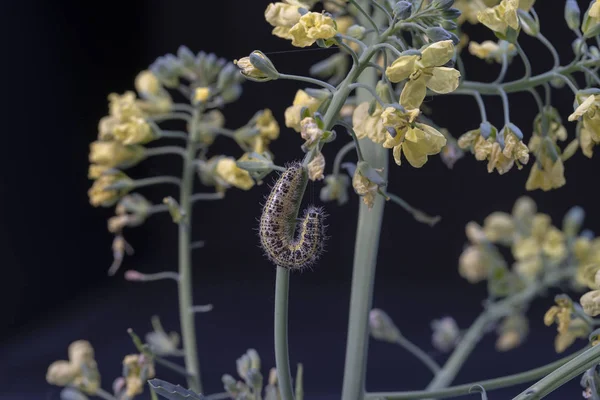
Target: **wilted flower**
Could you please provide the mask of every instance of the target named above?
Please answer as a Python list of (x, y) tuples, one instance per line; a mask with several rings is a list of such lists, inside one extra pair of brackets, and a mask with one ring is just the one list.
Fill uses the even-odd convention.
[(73, 386), (83, 391), (88, 394), (95, 394), (100, 386), (100, 377), (94, 355), (94, 351), (89, 342), (82, 340), (72, 342), (68, 349), (69, 361), (56, 361), (49, 366), (46, 377), (47, 382), (59, 386)]

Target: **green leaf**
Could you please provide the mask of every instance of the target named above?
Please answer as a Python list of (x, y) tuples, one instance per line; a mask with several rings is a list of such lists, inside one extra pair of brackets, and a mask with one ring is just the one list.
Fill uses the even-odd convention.
[(149, 384), (154, 391), (161, 396), (169, 400), (203, 400), (207, 399), (204, 396), (197, 394), (190, 390), (184, 388), (179, 385), (174, 385), (168, 382), (158, 379), (153, 379), (148, 381)]

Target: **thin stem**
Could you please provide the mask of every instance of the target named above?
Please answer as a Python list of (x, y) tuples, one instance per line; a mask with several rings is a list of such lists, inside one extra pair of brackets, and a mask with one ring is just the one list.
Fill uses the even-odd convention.
[(345, 127), (348, 132), (352, 137), (356, 148), (357, 156), (359, 161), (363, 161), (364, 159), (359, 141), (353, 128), (351, 125), (343, 121), (336, 121), (336, 124)]
[(303, 76), (284, 74), (280, 73), (279, 75), (279, 79), (283, 79), (299, 81), (310, 83), (311, 83), (315, 85), (323, 87), (327, 89), (332, 92), (333, 92), (337, 89), (336, 88), (328, 83), (314, 78)]
[(578, 91), (578, 89), (572, 81), (567, 76), (560, 74), (554, 74), (554, 77), (556, 77), (564, 81), (569, 87), (574, 94), (577, 95)]
[(538, 294), (544, 292), (547, 288), (558, 284), (565, 279), (570, 279), (574, 273), (572, 269), (565, 269), (550, 273), (540, 282), (536, 282), (525, 289), (498, 302), (490, 305), (482, 312), (467, 331), (441, 370), (426, 388), (429, 390), (433, 390), (445, 387), (455, 378), (463, 364), (475, 346), (482, 337), (488, 325), (509, 314), (513, 311), (515, 307), (520, 306), (529, 302)]
[(275, 334), (275, 353), (277, 374), (280, 391), (283, 400), (294, 400), (290, 367), (289, 360), (288, 337), (288, 304), (289, 282), (289, 270), (278, 266), (276, 271), (274, 324)]
[(234, 138), (235, 133), (233, 130), (225, 128), (221, 128), (214, 127), (210, 128), (212, 133), (216, 133), (230, 138)]
[(426, 224), (430, 226), (434, 226), (436, 224), (441, 220), (441, 216), (431, 216), (418, 209), (415, 208), (409, 204), (404, 200), (398, 196), (394, 194), (388, 193), (384, 193), (390, 200), (399, 205), (408, 212), (418, 221)]
[(501, 70), (497, 78), (496, 79), (493, 83), (493, 84), (497, 84), (501, 83), (504, 79), (508, 68), (508, 57), (506, 52), (502, 52), (502, 59)]
[(135, 279), (127, 279), (130, 280), (141, 281), (143, 282), (163, 280), (168, 279), (173, 280), (178, 283), (180, 282), (179, 275), (175, 272), (169, 271), (165, 271), (157, 273), (151, 274), (145, 274), (135, 271)]
[(335, 157), (333, 165), (333, 175), (339, 175), (340, 167), (342, 161), (346, 154), (352, 150), (356, 147), (356, 145), (354, 141), (353, 141), (346, 143), (338, 152)]
[(179, 374), (188, 378), (188, 379), (194, 376), (183, 367), (175, 363), (161, 357), (154, 355), (153, 354), (153, 358), (156, 363), (161, 365)]
[(482, 96), (476, 91), (474, 91), (470, 93), (475, 99), (477, 103), (479, 109), (482, 122), (487, 122), (487, 115), (485, 105), (483, 101)]
[(454, 397), (468, 394), (470, 389), (475, 385), (479, 385), (483, 387), (487, 390), (493, 390), (517, 385), (535, 380), (545, 376), (576, 357), (583, 352), (583, 350), (538, 368), (515, 374), (497, 378), (463, 384), (439, 390), (431, 391), (424, 390), (420, 391), (388, 392), (375, 392), (367, 394), (366, 399), (406, 400), (415, 399), (420, 399), (432, 396), (437, 399)]
[(544, 109), (544, 106), (541, 98), (537, 91), (533, 88), (531, 88), (527, 91), (534, 97), (534, 99), (538, 107), (540, 113), (543, 113)]
[(138, 179), (133, 182), (133, 186), (136, 188), (140, 188), (142, 187), (160, 184), (173, 184), (179, 186), (181, 185), (181, 181), (179, 178), (168, 176), (156, 176), (158, 177), (153, 177)]
[(404, 22), (400, 24), (400, 28), (410, 28), (422, 31), (424, 33), (426, 33), (426, 28), (425, 28), (420, 25), (416, 23), (408, 22)]
[(94, 394), (99, 397), (106, 400), (117, 400), (116, 397), (115, 397), (108, 392), (101, 388), (98, 388)]
[(581, 69), (583, 71), (587, 74), (587, 76), (593, 80), (597, 86), (600, 86), (600, 79), (597, 74), (593, 71), (586, 67), (582, 66)]
[(366, 45), (362, 41), (351, 36), (339, 33), (335, 35), (345, 40), (358, 44), (360, 47), (363, 52), (366, 47)]
[(351, 56), (353, 60), (353, 65), (357, 65), (359, 64), (359, 60), (358, 56), (354, 50), (343, 42), (344, 41), (338, 40), (336, 41), (338, 45), (339, 46), (345, 49)]
[(179, 103), (174, 103), (176, 104), (172, 104), (171, 109), (175, 111), (183, 111), (188, 112), (191, 114), (193, 114), (195, 110), (194, 107), (190, 106), (189, 104)]
[(503, 106), (504, 124), (507, 125), (510, 123), (510, 112), (509, 108), (508, 97), (505, 91), (501, 89), (499, 90), (500, 98), (501, 96)]
[(402, 54), (400, 51), (390, 44), (388, 43), (380, 43), (370, 47), (371, 50), (379, 50), (384, 48), (389, 50), (393, 52), (396, 56), (396, 57), (400, 57)]
[(221, 193), (217, 192), (215, 193), (196, 193), (190, 196), (190, 200), (192, 203), (198, 201), (206, 201), (219, 200), (224, 198), (224, 193)]
[(397, 340), (397, 344), (405, 349), (427, 366), (434, 375), (441, 369), (439, 365), (426, 353), (423, 350), (403, 336), (400, 336)]
[(188, 136), (186, 132), (181, 131), (167, 130), (161, 130), (159, 133), (159, 137), (164, 138), (173, 138), (187, 140)]
[[(201, 376), (196, 339), (196, 332), (194, 315), (191, 311), (193, 304), (191, 253), (191, 246), (192, 234), (191, 230), (192, 212), (192, 196), (195, 173), (195, 166), (194, 161), (197, 148), (196, 143), (197, 138), (191, 137), (185, 152), (182, 183), (180, 190), (179, 202), (181, 210), (184, 216), (179, 223), (179, 269), (180, 283), (178, 288), (181, 331), (186, 369), (190, 374), (187, 380), (188, 387), (199, 394), (203, 392), (201, 380)], [(195, 109), (190, 132), (197, 132), (195, 126), (201, 118), (201, 111)]]
[(175, 146), (160, 146), (162, 147), (146, 148), (144, 153), (146, 157), (150, 157), (154, 156), (163, 155), (175, 154), (185, 158), (185, 151), (181, 147)]
[(357, 9), (366, 19), (372, 26), (375, 30), (376, 32), (380, 31), (378, 26), (372, 18), (370, 14), (355, 0), (349, 0), (349, 2), (357, 8)]
[(156, 122), (160, 122), (168, 120), (182, 120), (188, 122), (190, 122), (192, 118), (189, 114), (185, 113), (181, 113), (173, 112), (174, 113), (169, 113), (161, 114), (154, 116), (147, 117), (147, 119)]
[(593, 346), (582, 354), (571, 360), (530, 387), (512, 400), (526, 400), (541, 399), (572, 379), (578, 376), (591, 367), (597, 365), (600, 361), (600, 346)]
[(350, 90), (354, 90), (358, 88), (361, 88), (367, 90), (383, 108), (383, 106), (384, 108), (386, 103), (382, 100), (373, 87), (367, 85), (360, 82), (356, 82), (349, 85), (348, 87)]
[(527, 79), (531, 77), (531, 71), (532, 73), (531, 64), (527, 56), (518, 42), (515, 42), (515, 45), (520, 56), (524, 64), (525, 68), (525, 75), (523, 79)]
[(559, 68), (560, 64), (560, 59), (559, 55), (557, 51), (550, 41), (549, 41), (541, 32), (536, 35), (536, 38), (546, 46), (551, 53), (553, 58), (553, 69)]
[(211, 304), (208, 304), (204, 305), (198, 305), (191, 307), (190, 312), (195, 313), (204, 313), (209, 312), (213, 310), (213, 305)]
[(548, 83), (544, 83), (543, 86), (544, 90), (544, 94), (545, 98), (544, 99), (546, 107), (551, 105), (551, 88), (549, 84)]

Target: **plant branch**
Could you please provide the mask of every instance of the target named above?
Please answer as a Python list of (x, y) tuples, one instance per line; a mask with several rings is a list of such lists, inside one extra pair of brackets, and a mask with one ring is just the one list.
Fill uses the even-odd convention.
[(282, 400), (294, 400), (294, 398), (289, 360), (288, 337), (288, 305), (289, 283), (289, 270), (278, 266), (276, 272), (274, 326), (275, 332), (275, 353), (278, 382), (282, 398)]

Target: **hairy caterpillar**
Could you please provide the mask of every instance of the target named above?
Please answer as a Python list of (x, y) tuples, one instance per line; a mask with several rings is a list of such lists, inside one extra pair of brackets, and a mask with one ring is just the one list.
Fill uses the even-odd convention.
[(296, 162), (288, 166), (276, 182), (264, 205), (263, 211), (260, 221), (259, 234), (262, 247), (270, 260), (278, 266), (290, 269), (301, 269), (309, 267), (317, 260), (323, 251), (325, 238), (324, 223), (325, 216), (322, 209), (311, 205), (304, 212), (303, 218), (299, 220), (297, 237), (294, 236), (296, 222), (303, 193), (307, 183), (307, 172), (301, 163)]

